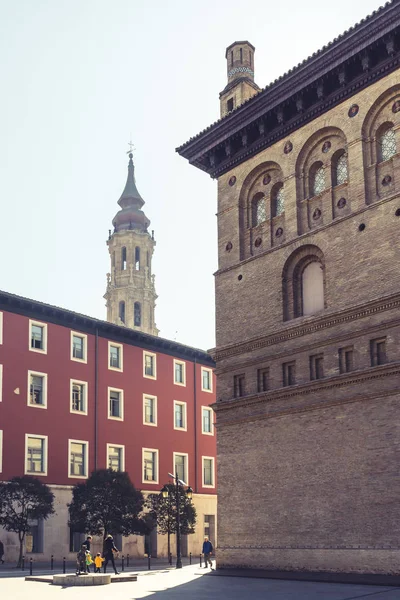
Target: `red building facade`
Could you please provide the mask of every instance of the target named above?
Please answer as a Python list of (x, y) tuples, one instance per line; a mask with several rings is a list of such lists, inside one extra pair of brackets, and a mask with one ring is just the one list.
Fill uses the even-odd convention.
[[(44, 555), (67, 555), (75, 550), (68, 524), (67, 504), (72, 486), (88, 477), (94, 469), (110, 467), (128, 472), (135, 486), (145, 492), (158, 492), (169, 479), (168, 473), (177, 470), (184, 481), (193, 488), (198, 517), (197, 533), (189, 537), (186, 547), (199, 545), (204, 532), (214, 535), (216, 512), (216, 475), (215, 462), (216, 446), (212, 405), (215, 399), (214, 362), (205, 352), (174, 342), (0, 291), (0, 374), (1, 378), (0, 415), (0, 478), (5, 481), (16, 475), (32, 474), (51, 486), (56, 496), (56, 515), (43, 524), (33, 524), (33, 550)], [(120, 541), (124, 550), (139, 557), (144, 551), (143, 540), (132, 537)], [(7, 554), (11, 558), (17, 550), (13, 534), (2, 532)], [(158, 539), (158, 555), (164, 554), (163, 540)], [(153, 536), (152, 543), (155, 555), (157, 539)]]

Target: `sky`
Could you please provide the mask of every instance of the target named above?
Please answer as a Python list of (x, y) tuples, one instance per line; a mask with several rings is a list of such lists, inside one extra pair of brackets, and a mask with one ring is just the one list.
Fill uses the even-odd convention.
[(127, 176), (129, 140), (133, 140), (136, 182), (157, 242), (153, 263), (158, 297), (155, 319), (161, 336), (206, 350), (215, 346), (214, 275), (217, 267), (216, 181), (178, 156), (174, 149), (219, 118), (219, 92), (226, 86), (225, 48), (234, 41), (248, 39), (255, 47), (255, 80), (261, 88), (303, 60), (380, 6), (377, 0), (338, 0), (328, 3), (315, 0), (270, 2), (263, 0), (71, 0), (0, 0), (0, 186), (1, 266), (0, 289), (102, 319), (106, 318), (104, 295), (110, 264), (106, 241)]

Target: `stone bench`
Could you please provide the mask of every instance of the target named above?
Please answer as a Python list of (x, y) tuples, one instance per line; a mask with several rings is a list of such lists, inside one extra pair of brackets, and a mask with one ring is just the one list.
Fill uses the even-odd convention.
[(69, 574), (65, 575), (53, 575), (53, 585), (70, 586), (85, 586), (106, 585), (111, 583), (111, 574), (94, 574), (82, 575)]

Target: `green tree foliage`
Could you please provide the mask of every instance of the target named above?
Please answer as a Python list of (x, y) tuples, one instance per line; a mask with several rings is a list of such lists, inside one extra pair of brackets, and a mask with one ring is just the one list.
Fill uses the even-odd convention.
[(93, 472), (85, 482), (75, 486), (72, 491), (72, 502), (68, 505), (69, 511), (69, 524), (76, 531), (90, 533), (94, 535), (101, 535), (105, 538), (107, 534), (121, 534), (125, 536), (132, 534), (138, 534), (142, 535), (147, 532), (147, 526), (141, 514), (144, 502), (142, 493), (135, 488), (126, 472), (118, 472), (111, 469), (102, 469)]
[[(146, 502), (146, 506), (149, 512), (149, 522), (153, 519), (154, 526), (158, 526), (158, 533), (168, 536), (168, 556), (170, 553), (170, 538), (171, 534), (176, 534), (177, 530), (177, 509), (176, 488), (175, 484), (169, 483), (164, 485), (168, 490), (168, 497), (163, 499), (162, 494), (149, 494)], [(196, 516), (197, 518), (196, 510), (191, 501), (187, 496), (184, 487), (180, 485), (178, 487), (179, 494), (180, 518), (180, 524), (181, 534), (187, 535), (195, 533)]]
[(46, 520), (50, 515), (54, 514), (54, 495), (48, 486), (37, 479), (37, 478), (25, 475), (21, 477), (15, 477), (7, 482), (0, 482), (0, 524), (5, 530), (17, 533), (20, 546), (17, 567), (22, 566), (23, 546), (26, 534), (30, 531), (29, 520)]

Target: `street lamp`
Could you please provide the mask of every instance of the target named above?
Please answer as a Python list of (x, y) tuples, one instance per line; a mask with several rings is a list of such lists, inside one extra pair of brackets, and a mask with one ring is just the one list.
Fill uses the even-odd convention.
[[(178, 474), (177, 471), (175, 475), (168, 473), (170, 477), (174, 480), (175, 488), (176, 510), (176, 520), (177, 530), (176, 534), (177, 550), (177, 555), (176, 568), (182, 568), (181, 545), (181, 538), (180, 515), (180, 504), (179, 485), (186, 486), (185, 482), (184, 482), (178, 478)], [(163, 499), (168, 498), (169, 492), (168, 488), (164, 485), (161, 492)], [(189, 500), (191, 500), (193, 495), (193, 490), (189, 485), (186, 490), (186, 494)]]

